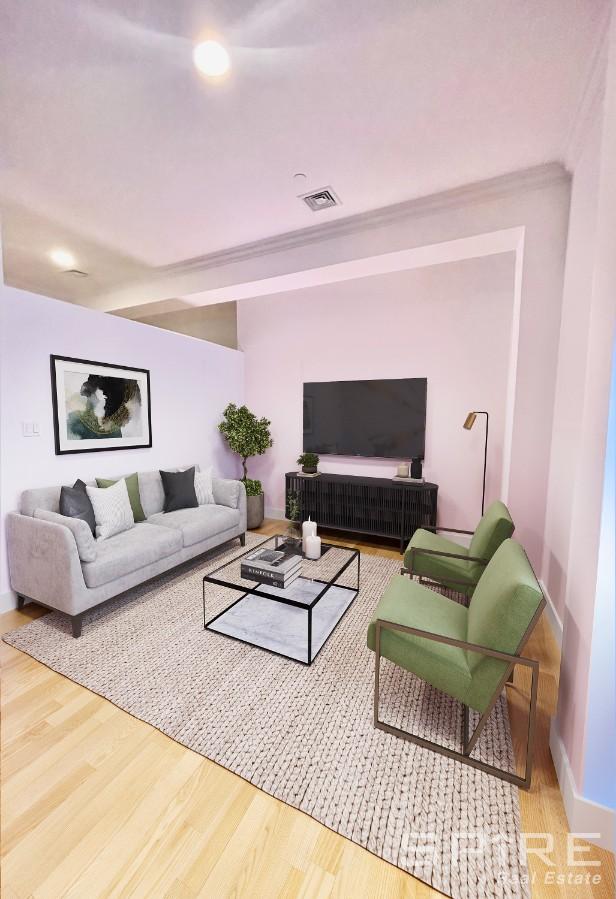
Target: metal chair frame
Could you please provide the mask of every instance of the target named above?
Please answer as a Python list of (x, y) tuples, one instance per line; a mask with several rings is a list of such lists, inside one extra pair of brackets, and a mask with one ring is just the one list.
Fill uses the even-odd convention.
[[(520, 655), (547, 603), (543, 597), (514, 655), (476, 644), (381, 619), (376, 620), (375, 639), (374, 727), (466, 764), (527, 790), (531, 785), (536, 724), (537, 694), (539, 670), (539, 662)], [(469, 739), (469, 707), (463, 704), (462, 751), (453, 750), (381, 721), (379, 717), (381, 630), (388, 630), (410, 634), (430, 640), (472, 651), (484, 656), (500, 659), (509, 663), (500, 679), (488, 704), (481, 716), (477, 726)], [(514, 668), (518, 664), (531, 669), (531, 685), (523, 776), (495, 767), (470, 756), (506, 683), (511, 678)]]

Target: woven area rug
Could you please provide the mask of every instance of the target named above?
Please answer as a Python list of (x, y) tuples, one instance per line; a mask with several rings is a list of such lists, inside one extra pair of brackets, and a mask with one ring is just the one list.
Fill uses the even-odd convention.
[[(366, 647), (366, 627), (389, 578), (400, 571), (398, 562), (362, 553), (360, 593), (310, 668), (203, 628), (202, 575), (241, 552), (237, 545), (219, 550), (85, 616), (83, 637), (73, 640), (67, 617), (53, 612), (4, 636), (5, 641), (162, 731), (170, 737), (219, 764), (451, 897), (503, 897), (528, 895), (524, 884), (527, 872), (519, 857), (519, 809), (517, 789), (491, 776), (375, 729), (372, 723), (374, 657)], [(381, 719), (459, 749), (461, 706), (384, 660), (382, 670)], [(477, 756), (497, 765), (513, 767), (506, 700), (500, 699), (476, 749)], [(222, 610), (233, 596), (223, 588), (208, 585), (206, 600), (211, 611)], [(351, 568), (339, 581), (352, 587)], [(247, 535), (252, 544), (264, 538)]]

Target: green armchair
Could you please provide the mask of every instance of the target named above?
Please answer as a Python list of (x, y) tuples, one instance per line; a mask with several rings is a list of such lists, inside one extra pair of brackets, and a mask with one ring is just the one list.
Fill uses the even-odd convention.
[[(404, 572), (419, 576), (420, 582), (424, 580), (451, 588), (467, 596), (471, 596), (487, 564), (503, 541), (511, 537), (514, 531), (514, 523), (506, 506), (501, 501), (495, 501), (486, 510), (474, 532), (442, 527), (418, 529), (414, 534), (404, 554)], [(438, 531), (472, 535), (469, 548), (439, 535)]]
[[(468, 607), (403, 576), (394, 576), (387, 586), (368, 629), (367, 644), (375, 655), (374, 726), (487, 772), (526, 789), (531, 783), (539, 665), (537, 661), (522, 657), (521, 653), (545, 605), (545, 599), (525, 553), (520, 545), (509, 538), (503, 542), (484, 570)], [(382, 656), (463, 703), (462, 752), (452, 750), (379, 720), (379, 676)], [(528, 733), (523, 776), (495, 767), (470, 756), (496, 702), (516, 664), (530, 668), (532, 673)], [(481, 717), (473, 734), (469, 737), (469, 708), (478, 711)]]

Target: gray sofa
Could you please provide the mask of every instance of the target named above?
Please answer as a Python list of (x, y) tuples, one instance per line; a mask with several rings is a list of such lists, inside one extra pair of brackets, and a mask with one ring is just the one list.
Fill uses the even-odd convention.
[(28, 600), (71, 615), (73, 637), (80, 637), (84, 612), (182, 563), (237, 537), (245, 545), (246, 517), (246, 495), (244, 485), (238, 481), (213, 478), (214, 503), (167, 513), (163, 513), (164, 493), (159, 471), (138, 472), (141, 501), (146, 520), (126, 531), (104, 540), (91, 541), (86, 554), (75, 531), (74, 520), (59, 515), (60, 486), (27, 490), (22, 494), (20, 512), (7, 515), (7, 534), (9, 569), (12, 589), (17, 593), (19, 608)]

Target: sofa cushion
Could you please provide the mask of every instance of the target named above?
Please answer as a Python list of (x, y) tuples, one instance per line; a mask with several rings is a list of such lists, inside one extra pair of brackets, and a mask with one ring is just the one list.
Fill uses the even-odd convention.
[(213, 502), (219, 505), (226, 506), (235, 509), (239, 507), (241, 488), (242, 486), (240, 480), (224, 479), (217, 479), (212, 480), (213, 498)]
[(96, 540), (104, 540), (134, 527), (134, 520), (125, 480), (122, 479), (109, 488), (86, 487), (89, 498), (93, 505), (96, 522)]
[(61, 486), (52, 486), (29, 489), (22, 492), (20, 504), (20, 510), (21, 514), (33, 517), (35, 510), (42, 509), (60, 514), (60, 502)]
[(164, 512), (178, 511), (187, 508), (193, 508), (199, 506), (195, 488), (195, 468), (193, 467), (184, 471), (176, 472), (160, 470), (165, 495)]
[(61, 515), (82, 520), (87, 523), (94, 537), (96, 526), (94, 511), (90, 500), (87, 494), (87, 489), (86, 485), (82, 480), (78, 479), (72, 487), (62, 486), (60, 496), (59, 510)]
[(227, 530), (235, 528), (239, 525), (240, 519), (239, 510), (213, 504), (207, 504), (202, 506), (165, 513), (159, 513), (150, 517), (148, 521), (159, 526), (177, 530), (182, 536), (184, 547), (188, 547), (213, 537)]
[[(140, 522), (145, 521), (145, 515), (142, 508), (140, 497), (138, 475), (135, 473), (124, 477), (126, 483), (129, 499), (133, 514), (134, 522)], [(112, 479), (96, 478), (96, 483), (99, 488), (107, 488), (116, 484), (119, 479)]]
[(182, 549), (181, 532), (159, 527), (147, 522), (136, 524), (129, 530), (97, 543), (97, 557), (95, 561), (84, 563), (82, 567), (85, 582), (88, 588), (95, 588), (152, 564)]

